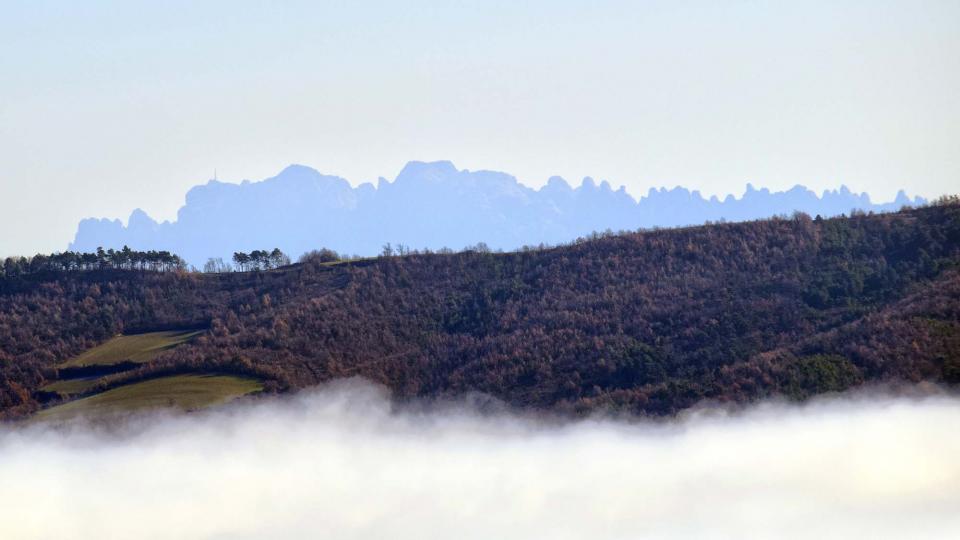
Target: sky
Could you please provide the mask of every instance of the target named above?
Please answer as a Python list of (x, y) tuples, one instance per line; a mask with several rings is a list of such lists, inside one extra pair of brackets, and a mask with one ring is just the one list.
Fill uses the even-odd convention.
[(232, 182), (273, 176), (289, 163), (302, 163), (358, 184), (382, 176), (392, 179), (408, 160), (452, 160), (459, 168), (505, 170), (534, 188), (556, 174), (578, 183), (583, 176), (605, 179), (638, 197), (652, 187), (683, 185), (710, 195), (741, 194), (747, 182), (779, 190), (801, 183), (817, 191), (843, 184), (886, 201), (900, 188), (928, 198), (960, 190), (960, 1), (840, 1), (774, 2), (624, 1), (295, 2), (0, 1), (0, 256), (64, 250), (82, 217), (126, 218), (138, 206), (158, 219), (174, 219), (188, 189), (214, 176)]

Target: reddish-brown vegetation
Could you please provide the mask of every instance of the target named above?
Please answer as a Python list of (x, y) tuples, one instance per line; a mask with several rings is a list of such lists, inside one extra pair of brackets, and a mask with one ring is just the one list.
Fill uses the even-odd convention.
[(44, 382), (58, 378), (55, 365), (121, 331), (198, 326), (209, 328), (205, 334), (128, 373), (122, 381), (176, 372), (211, 371), (256, 375), (272, 390), (299, 388), (337, 377), (360, 375), (386, 384), (400, 397), (454, 395), (478, 390), (516, 405), (578, 411), (608, 408), (667, 415), (703, 399), (745, 401), (777, 393), (799, 398), (873, 381), (892, 380), (954, 382), (960, 381), (960, 206), (945, 204), (896, 213), (823, 220), (800, 217), (605, 236), (551, 249), (501, 254), (474, 252), (389, 257), (337, 264), (307, 263), (261, 272), (202, 274), (179, 272), (154, 273), (112, 269), (38, 274), (0, 280), (0, 410), (11, 416), (37, 408)]

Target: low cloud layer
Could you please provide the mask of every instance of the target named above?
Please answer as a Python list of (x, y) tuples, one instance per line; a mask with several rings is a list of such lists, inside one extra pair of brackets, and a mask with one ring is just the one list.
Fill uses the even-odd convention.
[(180, 539), (293, 538), (954, 538), (960, 530), (960, 398), (855, 398), (818, 402), (806, 406), (766, 405), (732, 415), (702, 414), (669, 424), (633, 424), (600, 420), (560, 424), (507, 415), (481, 415), (465, 406), (449, 406), (426, 411), (395, 412), (380, 389), (356, 383), (343, 383), (284, 399), (265, 400), (204, 414), (150, 417), (133, 428), (110, 432), (94, 429), (0, 428), (0, 538), (176, 538)]

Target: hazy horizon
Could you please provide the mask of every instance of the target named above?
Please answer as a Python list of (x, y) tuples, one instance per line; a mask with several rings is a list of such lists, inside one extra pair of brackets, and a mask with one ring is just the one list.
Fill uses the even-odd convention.
[[(589, 175), (576, 179), (555, 175), (549, 179), (559, 178), (570, 187), (576, 189), (586, 182), (592, 181), (595, 185), (608, 184), (612, 190), (621, 190), (636, 203), (648, 196), (649, 190), (668, 191), (679, 189), (700, 194), (706, 201), (715, 198), (723, 202), (728, 196), (740, 201), (751, 189), (776, 193), (785, 193), (794, 188), (799, 187), (812, 192), (820, 199), (827, 193), (842, 191), (845, 187), (855, 196), (866, 195), (873, 204), (890, 204), (894, 202), (897, 193), (904, 192), (912, 199), (916, 197), (932, 200), (904, 187), (895, 190), (895, 195), (888, 198), (879, 197), (868, 190), (858, 191), (843, 183), (824, 187), (819, 191), (801, 183), (795, 184), (781, 188), (772, 188), (762, 183), (746, 181), (740, 189), (724, 193), (705, 193), (698, 189), (679, 184), (651, 185), (646, 191), (638, 193), (623, 184), (615, 184), (606, 179), (594, 177)], [(219, 176), (216, 171), (208, 178), (188, 187), (181, 198), (186, 206), (186, 195), (191, 189), (206, 185), (212, 182), (241, 186), (260, 183), (273, 179), (289, 169), (300, 167), (315, 171), (325, 176), (337, 177), (348, 182), (352, 188), (356, 189), (365, 184), (370, 186), (375, 190), (383, 186), (384, 182), (391, 184), (398, 180), (396, 176), (378, 176), (375, 180), (362, 182), (338, 174), (334, 171), (324, 171), (312, 165), (303, 163), (292, 163), (283, 167), (274, 174), (261, 178), (226, 179)], [(145, 209), (151, 207), (150, 201), (142, 198), (141, 203), (112, 215), (84, 215), (78, 222), (92, 218), (96, 219), (119, 220), (126, 226), (132, 213), (143, 211), (152, 219), (159, 223), (177, 221), (177, 212), (168, 217), (152, 214)], [(0, 245), (0, 259), (10, 256), (31, 256), (44, 250), (15, 252), (10, 250), (4, 251), (5, 245)], [(509, 172), (480, 167), (472, 170), (465, 168), (457, 170), (467, 173), (491, 173), (512, 176)], [(521, 186), (540, 192), (547, 186), (547, 182), (539, 184), (526, 182), (521, 178), (514, 177)], [(432, 164), (441, 163), (450, 163), (455, 167), (451, 160), (420, 161), (416, 160), (407, 162), (398, 172), (408, 165), (420, 163)], [(46, 252), (59, 252), (69, 248), (64, 241), (58, 246)], [(178, 206), (177, 211), (183, 210), (184, 206)], [(69, 238), (73, 238), (74, 229)]]
[(844, 186), (818, 194), (802, 187), (772, 192), (765, 187), (748, 185), (740, 197), (704, 198), (701, 193), (683, 188), (652, 190), (635, 198), (621, 187), (590, 179), (572, 184), (556, 177), (537, 190), (525, 185), (507, 172), (459, 169), (450, 161), (408, 163), (395, 179), (354, 187), (342, 177), (325, 175), (310, 167), (295, 164), (262, 181), (240, 183), (210, 182), (191, 188), (175, 220), (159, 222), (137, 208), (126, 221), (95, 218), (81, 220), (68, 250), (86, 252), (128, 246), (134, 249), (171, 251), (199, 269), (211, 256), (229, 260), (237, 250), (248, 251), (268, 246), (276, 247), (294, 257), (314, 249), (327, 248), (343, 253), (364, 256), (379, 255), (386, 243), (436, 250), (474, 246), (481, 242), (495, 250), (513, 251), (528, 246), (561, 244), (600, 231), (633, 231), (643, 228), (688, 226), (721, 221), (744, 221), (803, 212), (811, 216), (833, 217), (853, 211), (888, 212), (929, 202), (900, 193), (893, 202), (872, 201), (868, 194), (855, 194)]
[(960, 4), (945, 1), (814, 3), (789, 6), (755, 3), (662, 2), (534, 3), (466, 2), (439, 6), (432, 2), (292, 3), (272, 7), (246, 2), (183, 3), (179, 5), (37, 2), (7, 5), (0, 27), (0, 167), (0, 227), (18, 234), (3, 235), (0, 252), (21, 254), (60, 250), (80, 219), (90, 216), (124, 217), (137, 206), (160, 220), (173, 218), (187, 188), (217, 174), (223, 180), (266, 178), (289, 163), (306, 163), (360, 184), (399, 170), (407, 160), (451, 159), (463, 168), (506, 170), (534, 188), (556, 174), (575, 182), (586, 175), (625, 187), (635, 196), (652, 187), (681, 185), (709, 196), (740, 192), (747, 182), (779, 191), (800, 183), (818, 192), (841, 184), (886, 201), (900, 188), (929, 199), (954, 191), (960, 168)]

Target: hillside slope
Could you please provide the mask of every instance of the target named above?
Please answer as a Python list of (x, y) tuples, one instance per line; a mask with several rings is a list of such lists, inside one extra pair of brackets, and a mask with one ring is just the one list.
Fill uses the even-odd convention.
[(337, 377), (360, 375), (390, 386), (398, 397), (447, 396), (479, 391), (518, 406), (570, 411), (614, 409), (647, 414), (671, 414), (704, 399), (740, 402), (777, 394), (799, 398), (876, 381), (960, 382), (960, 206), (940, 205), (896, 213), (821, 220), (799, 217), (599, 237), (552, 249), (501, 254), (469, 252), (450, 255), (414, 255), (335, 264), (301, 264), (266, 272), (218, 274), (150, 273), (116, 270), (37, 275), (0, 282), (0, 407), (9, 416), (28, 412), (50, 397), (38, 389), (59, 377), (56, 365), (124, 331), (205, 327), (205, 333), (111, 381), (112, 385), (173, 373), (229, 373), (263, 379), (267, 392), (299, 388)]

